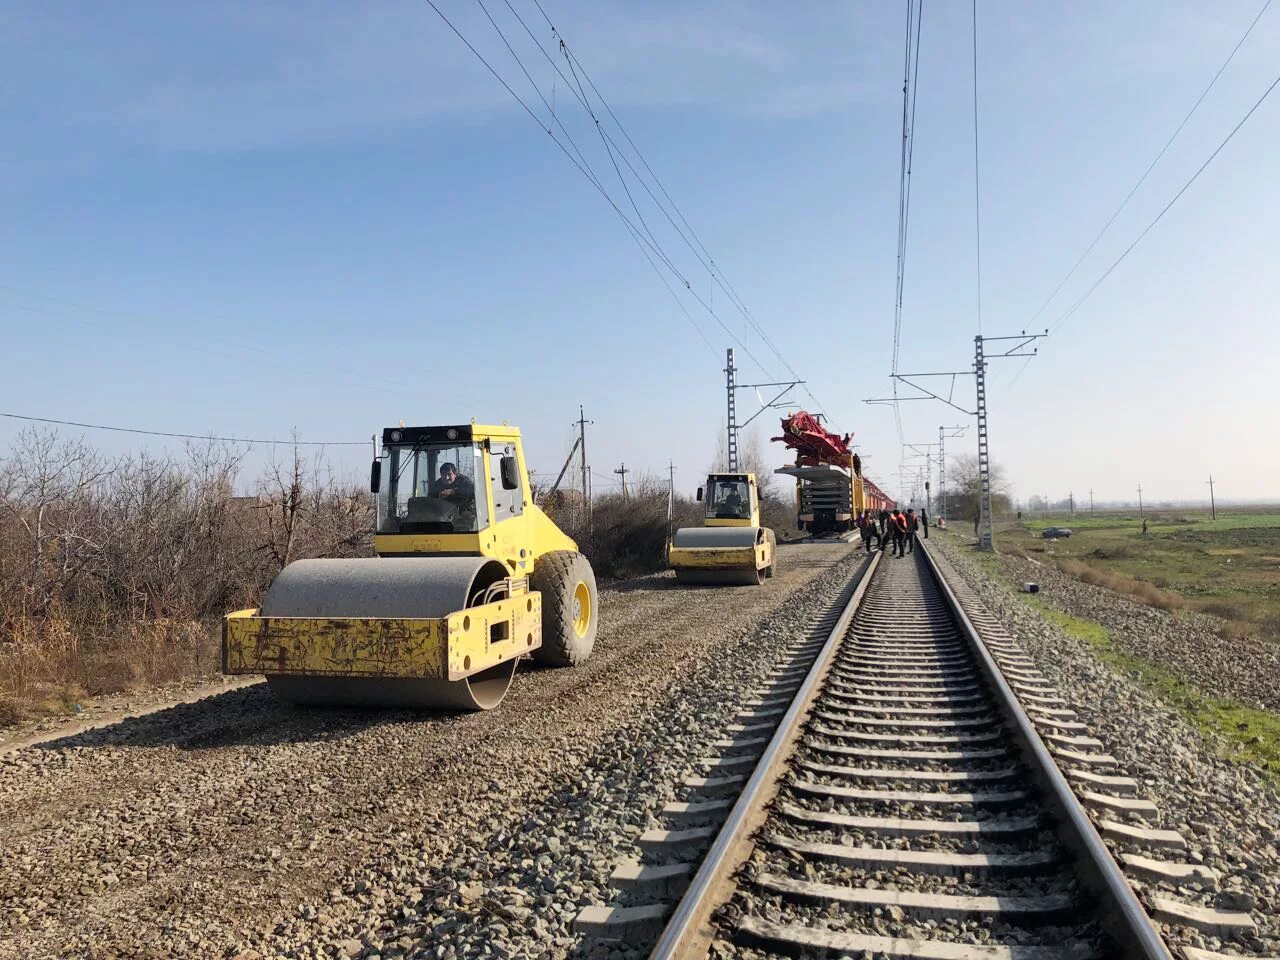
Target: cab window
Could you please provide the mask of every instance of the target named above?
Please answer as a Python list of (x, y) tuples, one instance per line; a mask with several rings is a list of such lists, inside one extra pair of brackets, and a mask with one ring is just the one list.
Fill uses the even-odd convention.
[(488, 502), (482, 467), (482, 450), (475, 444), (419, 444), (386, 446), (383, 451), (383, 481), (378, 496), (378, 532), (383, 534), (474, 533), (489, 525)]
[(749, 484), (744, 480), (721, 480), (713, 481), (706, 502), (706, 517), (717, 519), (751, 519), (751, 509)]

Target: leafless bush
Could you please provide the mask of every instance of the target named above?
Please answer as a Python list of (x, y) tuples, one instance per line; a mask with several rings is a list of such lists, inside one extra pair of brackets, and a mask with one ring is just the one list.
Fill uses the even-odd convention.
[(49, 431), (31, 430), (21, 433), (0, 465), (0, 713), (13, 715), (27, 708), (48, 709), (75, 697), (172, 680), (217, 668), (212, 628), (226, 610), (255, 604), (273, 576), (290, 560), (307, 556), (368, 554), (373, 519), (368, 494), (338, 480), (324, 459), (305, 460), (294, 445), (284, 461), (273, 459), (250, 497), (234, 493), (246, 450), (210, 442), (190, 445), (181, 458), (145, 454), (107, 458), (80, 440), (66, 440)]
[(1116, 572), (1094, 567), (1081, 561), (1063, 558), (1057, 561), (1057, 565), (1065, 573), (1083, 582), (1128, 595), (1148, 606), (1166, 610), (1176, 610), (1185, 606), (1185, 599), (1178, 593), (1161, 589), (1148, 582)]

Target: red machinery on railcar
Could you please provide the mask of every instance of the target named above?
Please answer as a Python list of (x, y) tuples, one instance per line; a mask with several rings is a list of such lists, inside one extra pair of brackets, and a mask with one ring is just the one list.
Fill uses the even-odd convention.
[(861, 459), (848, 448), (852, 434), (835, 434), (824, 428), (817, 417), (803, 410), (782, 419), (782, 436), (771, 438), (796, 452), (795, 463), (774, 472), (795, 477), (797, 486), (797, 527), (816, 535), (845, 533), (854, 527), (857, 513), (891, 508), (894, 502), (875, 484), (862, 476)]

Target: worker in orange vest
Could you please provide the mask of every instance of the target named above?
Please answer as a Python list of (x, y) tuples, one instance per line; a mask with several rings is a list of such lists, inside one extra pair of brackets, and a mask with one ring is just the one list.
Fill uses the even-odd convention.
[(896, 506), (889, 520), (893, 535), (894, 552), (893, 556), (898, 557), (904, 556), (908, 526), (907, 517)]

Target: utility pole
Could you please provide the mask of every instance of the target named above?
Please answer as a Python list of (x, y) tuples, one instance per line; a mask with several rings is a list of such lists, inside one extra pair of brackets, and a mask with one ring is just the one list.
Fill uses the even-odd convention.
[[(731, 473), (739, 471), (739, 460), (738, 441), (740, 430), (746, 427), (765, 410), (784, 405), (778, 402), (794, 387), (805, 383), (805, 380), (751, 384), (739, 384), (736, 380), (737, 371), (734, 358), (734, 350), (730, 346), (727, 350), (727, 363), (724, 371), (726, 376), (727, 445), (726, 450), (728, 463), (727, 471)], [(782, 390), (758, 411), (741, 424), (737, 423), (736, 404), (736, 391), (740, 389), (756, 389), (762, 387), (782, 387)]]
[[(891, 378), (905, 383), (919, 391), (919, 395), (902, 397), (871, 398), (864, 402), (897, 404), (903, 400), (920, 400), (935, 399), (976, 418), (978, 433), (978, 459), (980, 487), (978, 536), (980, 549), (993, 552), (994, 546), (986, 386), (986, 368), (988, 360), (1036, 356), (1036, 348), (1028, 352), (1024, 349), (1048, 333), (1028, 334), (1024, 331), (1018, 335), (997, 337), (975, 336), (974, 362), (971, 370), (905, 374), (893, 373)], [(976, 410), (969, 410), (953, 401), (955, 377), (975, 375), (976, 387)], [(946, 377), (951, 379), (951, 388), (946, 396), (928, 389), (916, 381), (930, 377)], [(1018, 341), (1006, 351), (993, 354), (986, 353), (985, 345), (997, 341)]]
[(669, 550), (672, 538), (673, 509), (674, 501), (674, 474), (676, 470), (672, 461), (669, 458), (669, 491), (667, 517), (667, 545)]
[(1208, 486), (1210, 487), (1211, 509), (1212, 519), (1216, 521), (1216, 504), (1214, 494), (1214, 481), (1212, 475), (1209, 475)]
[(625, 467), (624, 461), (617, 470), (616, 468), (613, 472), (621, 477), (621, 496), (624, 501), (628, 499), (628, 492), (626, 484), (626, 473), (632, 472)]
[(582, 406), (580, 403), (579, 434), (580, 462), (582, 491), (587, 520), (586, 527), (589, 539), (593, 531), (593, 515), (588, 463), (586, 453), (585, 426), (594, 421), (586, 421)]
[(925, 474), (924, 483), (925, 487), (924, 506), (926, 512), (931, 511), (930, 494), (932, 474), (933, 456), (929, 451), (936, 447), (941, 447), (941, 427), (940, 429), (940, 441), (936, 444), (906, 444), (905, 446), (913, 451), (916, 455), (923, 456), (925, 460)]
[[(947, 427), (939, 426), (939, 497), (942, 507), (941, 515), (944, 519), (948, 517), (948, 508), (945, 479), (945, 439), (961, 437), (967, 428), (958, 426), (954, 427)], [(951, 433), (944, 433), (948, 430), (955, 431)]]
[(980, 334), (975, 337), (975, 358), (976, 396), (977, 406), (976, 415), (979, 479), (979, 528), (978, 547), (984, 551), (994, 551), (994, 542), (990, 479), (990, 466), (985, 375), (984, 339)]
[(1029, 355), (1022, 352), (1022, 348), (1047, 335), (1047, 331), (1043, 334), (1024, 334), (1014, 337), (984, 337), (980, 334), (975, 336), (975, 357), (974, 370), (976, 379), (978, 451), (981, 497), (980, 503), (979, 550), (994, 551), (994, 524), (992, 507), (990, 465), (988, 442), (987, 407), (985, 384), (986, 357), (984, 351), (984, 344), (990, 341), (1019, 340), (1012, 349), (996, 357), (1035, 356), (1035, 348)]
[(1069, 516), (1074, 519), (1074, 495), (1073, 491), (1069, 493)]
[(736, 370), (734, 360), (734, 351), (731, 346), (727, 351), (727, 365), (725, 369), (727, 398), (727, 455), (729, 472), (738, 472), (738, 427), (736, 421)]
[(1138, 498), (1138, 502), (1140, 518), (1143, 516), (1143, 506), (1142, 495), (1143, 491), (1140, 483), (1137, 488)]
[(1090, 513), (1091, 518), (1094, 513), (1094, 492), (1092, 488), (1090, 488), (1089, 493)]

